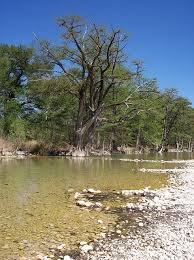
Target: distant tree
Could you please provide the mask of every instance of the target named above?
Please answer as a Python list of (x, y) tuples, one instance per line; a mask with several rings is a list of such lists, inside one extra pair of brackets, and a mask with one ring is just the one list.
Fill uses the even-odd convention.
[(5, 138), (12, 134), (13, 134), (16, 139), (16, 131), (20, 137), (23, 130), (23, 136), (25, 136), (25, 124), (23, 118), (23, 116), (28, 108), (28, 102), (26, 94), (29, 82), (34, 80), (36, 81), (40, 79), (45, 73), (39, 68), (52, 68), (44, 62), (39, 60), (35, 57), (33, 49), (23, 46), (19, 46), (1, 44), (0, 47), (0, 113), (1, 129), (1, 133)]
[(21, 105), (24, 95), (24, 87), (28, 72), (27, 72), (29, 67), (32, 56), (32, 49), (21, 46), (15, 47), (17, 46), (0, 45), (0, 112), (2, 123), (2, 131), (4, 136), (8, 136), (10, 133), (12, 124), (13, 124), (15, 119), (18, 119), (22, 109)]
[(161, 105), (162, 103), (163, 114), (162, 133), (162, 138), (158, 150), (160, 152), (167, 150), (167, 147), (169, 143), (169, 138), (172, 130), (176, 123), (182, 115), (186, 109), (190, 106), (190, 102), (186, 99), (178, 96), (176, 90), (174, 89), (168, 89), (162, 94)]
[(188, 149), (188, 151), (192, 151), (193, 147), (192, 143), (194, 139), (194, 109), (188, 106), (180, 115), (177, 120), (171, 132), (170, 137), (170, 144), (174, 146), (176, 146), (178, 152), (184, 149)]

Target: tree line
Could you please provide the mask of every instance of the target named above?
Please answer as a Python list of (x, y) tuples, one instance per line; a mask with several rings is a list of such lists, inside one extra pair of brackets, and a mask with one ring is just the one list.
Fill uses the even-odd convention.
[(80, 150), (91, 149), (103, 149), (111, 151), (117, 151), (119, 147), (135, 147), (139, 152), (146, 148), (151, 148), (157, 151), (165, 151), (170, 147), (175, 147), (179, 150), (186, 149), (193, 150), (194, 126), (194, 111), (189, 100), (179, 95), (176, 89), (169, 89), (163, 90), (159, 89), (156, 79), (145, 78), (143, 63), (139, 60), (129, 61), (125, 48), (129, 37), (119, 29), (109, 29), (103, 26), (85, 22), (83, 18), (75, 16), (59, 17), (57, 22), (61, 35), (61, 44), (56, 44), (41, 40), (35, 35), (37, 43), (35, 47), (0, 44), (0, 134), (2, 138), (21, 143), (31, 140), (35, 140), (50, 147), (62, 147), (66, 144), (70, 144)]

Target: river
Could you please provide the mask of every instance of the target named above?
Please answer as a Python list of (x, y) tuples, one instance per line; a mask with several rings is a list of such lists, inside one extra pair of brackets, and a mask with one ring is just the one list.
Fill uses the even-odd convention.
[[(112, 223), (117, 219), (114, 215), (96, 211), (93, 212), (82, 210), (74, 204), (74, 193), (87, 188), (99, 189), (103, 191), (107, 191), (129, 189), (142, 189), (148, 186), (153, 189), (157, 189), (162, 187), (168, 185), (168, 174), (148, 173), (139, 172), (139, 168), (156, 168), (163, 169), (176, 167), (176, 163), (148, 162), (136, 162), (124, 161), (121, 159), (134, 158), (152, 160), (192, 159), (194, 155), (185, 153), (174, 154), (162, 155), (150, 155), (116, 156), (99, 158), (97, 157), (82, 158), (46, 157), (39, 157), (20, 159), (0, 159), (0, 259), (19, 259), (23, 256), (27, 256), (31, 259), (40, 252), (47, 254), (49, 249), (54, 245), (58, 245), (64, 243), (68, 249), (75, 247), (81, 241), (90, 239), (98, 234), (102, 228), (106, 229)], [(103, 220), (104, 226), (100, 228), (96, 220), (100, 218)]]

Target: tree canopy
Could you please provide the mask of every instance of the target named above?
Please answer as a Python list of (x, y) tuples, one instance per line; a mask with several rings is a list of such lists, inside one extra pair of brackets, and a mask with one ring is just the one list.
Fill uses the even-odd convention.
[(165, 151), (171, 146), (180, 149), (187, 148), (192, 151), (194, 133), (194, 111), (188, 99), (181, 97), (175, 89), (169, 89), (163, 90), (159, 89), (156, 79), (149, 79), (145, 77), (143, 63), (139, 60), (129, 61), (125, 47), (128, 41), (127, 35), (118, 28), (111, 29), (92, 23), (86, 23), (83, 18), (75, 16), (59, 17), (57, 22), (61, 35), (61, 45), (38, 40), (40, 48), (35, 48), (23, 46), (15, 46), (4, 44), (0, 44), (0, 128), (2, 137), (23, 142), (27, 140), (37, 140), (46, 144), (62, 146), (66, 143), (72, 144), (78, 149), (107, 149), (113, 151), (122, 146), (133, 146), (139, 151), (148, 147), (158, 151)]

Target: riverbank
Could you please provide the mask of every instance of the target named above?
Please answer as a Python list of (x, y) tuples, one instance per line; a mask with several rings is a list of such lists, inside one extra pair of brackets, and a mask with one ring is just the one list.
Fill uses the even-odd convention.
[[(100, 242), (96, 251), (95, 250), (95, 255), (88, 256), (88, 259), (92, 260), (113, 259), (117, 260), (126, 259), (142, 260), (159, 259), (163, 260), (166, 259), (194, 259), (194, 214), (193, 216), (194, 208), (194, 161), (188, 161), (182, 170), (177, 173), (174, 170), (174, 174), (171, 177), (171, 186), (156, 191), (157, 199), (145, 199), (145, 205), (141, 205), (145, 208), (146, 213), (140, 220), (138, 227), (128, 233), (126, 237), (122, 236), (111, 241), (108, 239)], [(146, 206), (147, 203), (153, 206), (151, 212)]]
[[(62, 156), (83, 157), (87, 157), (94, 156), (99, 157), (115, 155), (131, 155), (138, 156), (152, 154), (163, 155), (156, 150), (152, 147), (148, 147), (146, 146), (139, 149), (135, 147), (122, 145), (117, 147), (113, 150), (109, 147), (105, 147), (101, 149), (96, 149), (92, 147), (85, 147), (85, 149), (81, 150), (68, 143), (64, 143), (60, 146), (55, 144), (40, 142), (42, 141), (32, 140), (22, 142), (18, 140), (12, 141), (14, 140), (8, 140), (0, 138), (0, 158), (11, 158), (37, 156)], [(193, 150), (186, 149), (178, 150), (173, 148), (169, 148), (168, 151), (164, 152), (163, 154), (170, 153), (182, 154), (185, 153), (192, 154)]]

